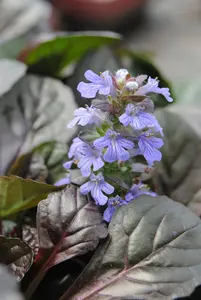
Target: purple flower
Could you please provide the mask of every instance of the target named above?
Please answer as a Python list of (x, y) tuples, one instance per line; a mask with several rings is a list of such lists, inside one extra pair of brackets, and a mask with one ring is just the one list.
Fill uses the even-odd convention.
[(160, 151), (156, 149), (158, 149), (162, 147), (163, 145), (163, 140), (159, 138), (155, 137), (149, 131), (143, 134), (138, 137), (139, 141), (138, 140), (138, 145), (141, 152), (144, 156), (148, 163), (152, 163), (155, 161), (160, 161), (162, 157), (162, 155)]
[(102, 113), (99, 109), (93, 107), (89, 107), (85, 108), (82, 107), (75, 110), (74, 113), (75, 118), (68, 124), (68, 128), (72, 128), (73, 127), (77, 124), (83, 126), (87, 125), (88, 124), (96, 124), (100, 123), (101, 119)]
[(91, 173), (91, 168), (93, 165), (93, 171), (97, 171), (98, 170), (104, 166), (104, 163), (101, 157), (101, 151), (96, 149), (92, 149), (91, 147), (84, 147), (82, 150), (82, 156), (78, 164), (78, 166), (80, 169), (83, 176), (88, 177)]
[(114, 187), (105, 181), (103, 176), (100, 172), (97, 176), (93, 174), (90, 176), (90, 180), (91, 181), (87, 182), (80, 187), (80, 192), (85, 195), (86, 195), (90, 192), (95, 201), (97, 205), (105, 205), (108, 199), (108, 197), (102, 193), (111, 194), (114, 192)]
[(69, 173), (66, 175), (67, 176), (59, 180), (53, 185), (58, 186), (66, 185), (71, 183), (71, 176)]
[(73, 158), (78, 159), (82, 156), (81, 151), (83, 147), (89, 147), (89, 145), (81, 140), (81, 139), (77, 137), (75, 138), (74, 138), (72, 143), (69, 149), (68, 156), (70, 158), (75, 157)]
[(108, 202), (108, 206), (104, 212), (103, 217), (103, 218), (106, 222), (110, 222), (112, 217), (115, 212), (117, 207), (127, 204), (127, 202), (126, 201), (121, 199), (121, 197), (117, 195), (117, 196), (110, 198), (109, 198)]
[(113, 84), (112, 77), (110, 76), (108, 71), (103, 72), (100, 76), (96, 74), (90, 70), (87, 70), (84, 75), (86, 79), (90, 81), (92, 83), (87, 83), (81, 82), (79, 83), (77, 89), (81, 94), (82, 97), (89, 98), (93, 98), (96, 96), (97, 92), (102, 95), (108, 95), (112, 92), (113, 88)]
[(149, 77), (147, 82), (148, 83), (143, 86), (140, 87), (135, 93), (135, 95), (145, 95), (149, 93), (152, 93), (161, 94), (165, 97), (168, 102), (172, 102), (173, 100), (170, 96), (169, 88), (162, 88), (158, 87), (159, 81), (150, 77)]
[(97, 138), (94, 142), (94, 146), (99, 149), (102, 149), (107, 147), (107, 149), (103, 157), (106, 162), (113, 162), (119, 160), (124, 161), (129, 160), (130, 156), (128, 151), (126, 150), (131, 149), (135, 146), (134, 145), (133, 142), (123, 137), (118, 133), (110, 129), (108, 129), (104, 137)]
[(141, 195), (146, 194), (144, 195), (149, 195), (153, 197), (157, 196), (157, 194), (156, 193), (149, 190), (146, 185), (145, 185), (141, 183), (137, 184), (135, 184), (131, 187), (130, 191), (126, 194), (125, 199), (128, 202), (136, 198)]
[(154, 116), (152, 114), (144, 112), (139, 105), (135, 105), (130, 103), (126, 106), (125, 113), (123, 114), (119, 117), (119, 121), (125, 126), (131, 125), (129, 126), (133, 127), (136, 130), (141, 130), (147, 127), (153, 127), (155, 126), (157, 121), (156, 120)]

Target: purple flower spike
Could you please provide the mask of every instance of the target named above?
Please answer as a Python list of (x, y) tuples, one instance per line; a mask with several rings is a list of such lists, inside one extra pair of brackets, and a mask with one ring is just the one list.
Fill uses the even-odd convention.
[(67, 176), (59, 180), (53, 185), (58, 186), (66, 185), (71, 183), (71, 176), (69, 173), (66, 175)]
[(131, 187), (130, 191), (126, 194), (125, 199), (128, 202), (136, 198), (141, 195), (146, 194), (144, 195), (149, 195), (153, 197), (157, 196), (157, 194), (156, 193), (149, 190), (146, 186), (147, 185), (145, 185), (141, 183), (137, 184), (135, 184)]
[(115, 213), (117, 207), (127, 204), (127, 202), (121, 199), (121, 197), (117, 195), (116, 197), (109, 198), (108, 202), (108, 206), (104, 212), (103, 217), (103, 218), (106, 222), (110, 222), (114, 213)]
[(91, 173), (91, 168), (93, 165), (93, 171), (97, 171), (98, 170), (104, 166), (104, 163), (101, 157), (100, 158), (101, 154), (100, 150), (95, 150), (90, 147), (84, 147), (82, 150), (82, 154), (83, 156), (78, 164), (78, 166), (83, 176), (88, 177)]
[(70, 128), (74, 127), (77, 124), (83, 126), (87, 125), (88, 124), (96, 124), (100, 123), (99, 112), (101, 113), (101, 111), (100, 110), (96, 108), (90, 107), (84, 108), (82, 107), (75, 110), (74, 113), (75, 118), (69, 123), (67, 127)]
[(162, 155), (160, 151), (156, 149), (158, 149), (162, 147), (163, 145), (163, 140), (159, 138), (157, 138), (150, 134), (149, 130), (148, 132), (145, 133), (138, 137), (139, 141), (138, 140), (138, 145), (141, 152), (144, 156), (148, 163), (152, 163), (155, 161), (160, 161), (162, 157)]
[(104, 205), (107, 203), (108, 197), (102, 193), (111, 194), (114, 192), (114, 187), (106, 182), (105, 181), (103, 176), (100, 172), (97, 176), (93, 174), (90, 177), (90, 181), (84, 184), (80, 187), (80, 192), (85, 195), (86, 195), (90, 192), (97, 205)]
[(154, 127), (156, 123), (157, 122), (155, 118), (152, 114), (144, 112), (139, 105), (135, 105), (130, 103), (126, 107), (125, 113), (123, 114), (119, 117), (119, 121), (125, 126), (131, 125), (129, 126), (133, 127), (136, 130), (141, 130), (147, 127)]
[(85, 78), (91, 82), (92, 83), (87, 83), (81, 82), (79, 83), (77, 89), (81, 94), (82, 97), (87, 98), (93, 98), (96, 96), (97, 92), (102, 95), (108, 95), (112, 92), (113, 88), (113, 84), (112, 77), (110, 76), (108, 71), (103, 72), (100, 76), (96, 74), (90, 70), (89, 70), (85, 72)]
[(118, 133), (112, 130), (108, 129), (104, 137), (99, 138), (94, 141), (94, 146), (99, 149), (102, 149), (107, 147), (107, 149), (103, 157), (106, 162), (112, 162), (120, 160), (120, 161), (124, 161), (129, 160), (130, 156), (128, 151), (126, 150), (131, 149), (135, 146), (134, 145), (133, 142), (123, 137)]
[(159, 81), (150, 77), (149, 77), (147, 82), (148, 83), (143, 86), (140, 87), (135, 93), (135, 95), (145, 95), (149, 93), (152, 93), (161, 94), (165, 97), (168, 102), (172, 102), (173, 100), (170, 96), (169, 88), (162, 88), (158, 87)]

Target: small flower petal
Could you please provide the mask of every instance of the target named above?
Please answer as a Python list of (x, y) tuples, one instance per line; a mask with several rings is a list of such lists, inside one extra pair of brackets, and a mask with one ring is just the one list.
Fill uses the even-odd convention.
[(107, 182), (103, 182), (105, 183), (102, 183), (101, 188), (103, 191), (104, 192), (107, 194), (112, 194), (114, 191), (114, 187), (108, 183)]
[(93, 144), (97, 149), (102, 149), (106, 147), (110, 144), (110, 141), (104, 137), (101, 137), (97, 139), (93, 142)]
[(82, 97), (89, 98), (94, 98), (98, 92), (103, 95), (108, 95), (112, 92), (113, 88), (113, 86), (112, 77), (110, 76), (108, 71), (103, 72), (100, 76), (96, 74), (93, 71), (89, 70), (85, 72), (85, 78), (87, 79), (92, 83), (86, 83), (82, 82), (78, 84), (77, 90), (81, 93)]
[(146, 194), (144, 195), (148, 195), (154, 197), (158, 195), (154, 192), (149, 190), (146, 186), (147, 185), (145, 185), (141, 183), (137, 184), (135, 184), (131, 187), (130, 191), (126, 194), (125, 199), (128, 203), (129, 202), (134, 199), (141, 195)]
[(139, 140), (138, 145), (140, 149), (146, 160), (150, 163), (154, 162), (155, 161), (160, 161), (162, 157), (162, 155), (160, 151), (156, 149), (162, 147), (163, 143), (162, 139), (154, 137), (149, 137), (141, 136)]
[(96, 204), (103, 205), (105, 205), (107, 203), (108, 197), (103, 194), (99, 186), (98, 187), (97, 183), (91, 192), (92, 197), (93, 197), (96, 202)]
[(84, 177), (88, 177), (91, 173), (92, 160), (91, 157), (83, 157), (82, 159), (81, 157), (79, 164), (78, 162), (78, 167), (79, 167), (81, 172)]
[(93, 170), (96, 171), (103, 167), (104, 165), (104, 164), (103, 160), (99, 157), (98, 158), (94, 158), (93, 163)]
[(74, 162), (75, 161), (71, 160), (66, 162), (63, 164), (64, 169), (65, 168), (66, 169), (70, 169), (72, 165)]
[(100, 78), (100, 76), (93, 72), (94, 71), (88, 70), (84, 73), (85, 78), (89, 81), (97, 84), (101, 84), (102, 82), (102, 78)]
[(116, 207), (115, 207), (111, 205), (109, 206), (108, 206), (104, 212), (103, 217), (103, 218), (106, 222), (110, 222), (114, 213), (115, 213)]
[(90, 181), (88, 182), (84, 183), (86, 184), (81, 185), (80, 190), (81, 193), (85, 195), (86, 195), (95, 187), (95, 183)]
[(71, 183), (71, 178), (70, 174), (66, 174), (68, 175), (66, 177), (59, 180), (53, 185), (58, 186), (66, 185)]
[(112, 217), (115, 212), (117, 207), (124, 205), (128, 204), (127, 203), (127, 202), (123, 200), (118, 195), (114, 197), (113, 197), (108, 200), (108, 206), (105, 211), (103, 215), (103, 219), (108, 222), (110, 222)]
[(96, 85), (92, 83), (88, 83), (80, 82), (78, 85), (77, 90), (82, 94), (80, 95), (84, 98), (93, 98), (95, 97), (97, 93), (99, 88), (100, 88), (100, 85)]

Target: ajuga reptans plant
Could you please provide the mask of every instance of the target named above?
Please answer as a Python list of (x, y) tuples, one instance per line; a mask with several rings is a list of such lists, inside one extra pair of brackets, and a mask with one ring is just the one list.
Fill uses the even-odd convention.
[[(57, 182), (56, 185), (69, 184), (71, 180), (70, 170), (75, 164), (80, 170), (82, 175), (87, 178), (86, 181), (80, 188), (81, 193), (85, 195), (90, 194), (97, 205), (106, 206), (106, 208), (103, 216), (105, 221), (109, 222), (117, 206), (125, 205), (130, 201), (142, 194), (147, 194), (152, 196), (156, 196), (155, 192), (151, 191), (149, 187), (140, 180), (139, 173), (148, 172), (152, 169), (154, 162), (160, 161), (162, 156), (159, 149), (163, 146), (163, 140), (155, 135), (163, 136), (163, 131), (156, 119), (154, 115), (154, 104), (151, 98), (151, 93), (160, 94), (164, 96), (169, 103), (173, 101), (168, 88), (159, 88), (159, 80), (144, 75), (140, 75), (136, 77), (132, 77), (126, 69), (120, 69), (114, 74), (106, 71), (98, 75), (90, 70), (86, 71), (84, 76), (90, 83), (80, 82), (77, 88), (81, 95), (85, 98), (93, 99), (90, 106), (82, 107), (75, 110), (74, 115), (74, 119), (68, 124), (68, 128), (78, 125), (84, 127), (89, 125), (93, 125), (93, 134), (87, 134), (89, 130), (82, 129), (78, 137), (74, 138), (68, 153), (69, 160), (63, 165), (67, 172), (66, 177)], [(138, 160), (144, 156), (144, 162)]]

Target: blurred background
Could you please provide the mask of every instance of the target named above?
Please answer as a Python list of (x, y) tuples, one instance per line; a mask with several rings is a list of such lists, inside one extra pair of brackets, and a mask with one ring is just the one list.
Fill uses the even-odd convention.
[[(173, 86), (180, 86), (190, 81), (196, 80), (200, 76), (201, 64), (201, 0), (51, 0), (47, 1), (39, 0), (0, 0), (0, 46), (6, 45), (4, 53), (1, 55), (1, 46), (0, 49), (0, 55), (3, 56), (8, 55), (12, 56), (12, 51), (16, 52), (23, 48), (32, 37), (41, 32), (49, 32), (57, 30), (61, 31), (102, 30), (110, 30), (124, 34), (124, 46), (141, 51), (147, 51), (152, 55), (152, 59), (166, 77), (171, 81)], [(10, 49), (7, 43), (15, 38), (15, 46)]]

